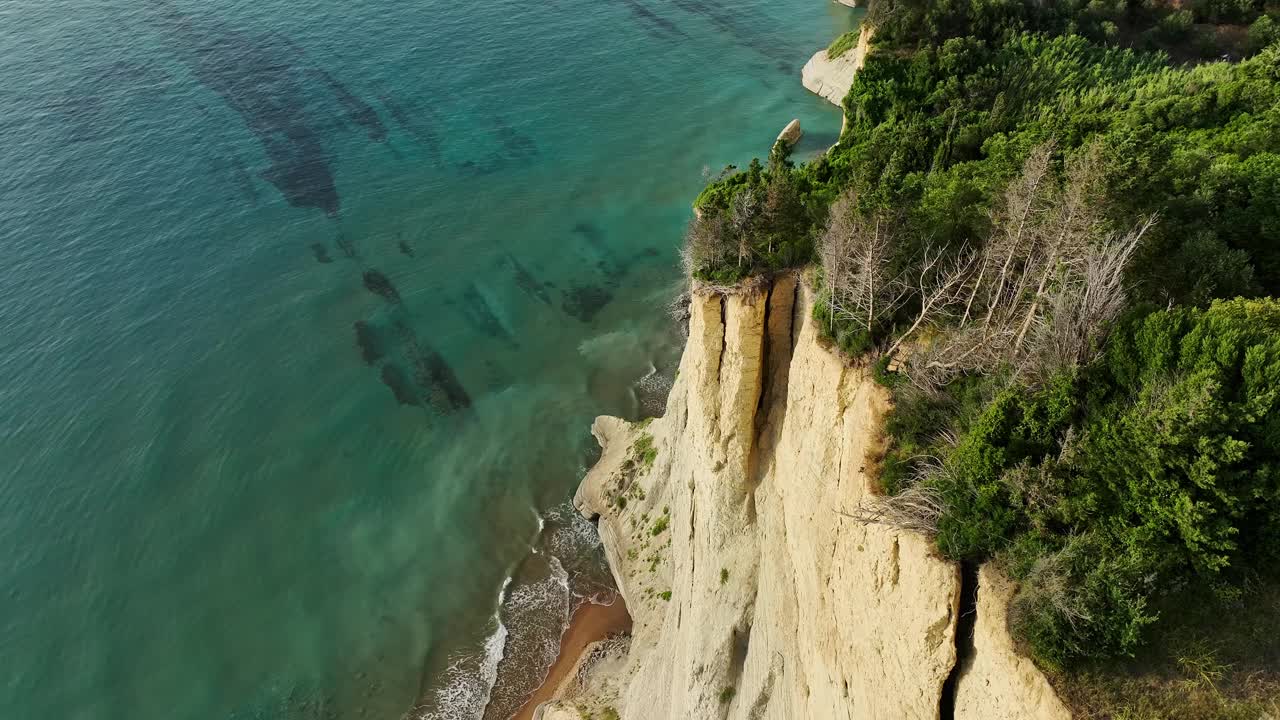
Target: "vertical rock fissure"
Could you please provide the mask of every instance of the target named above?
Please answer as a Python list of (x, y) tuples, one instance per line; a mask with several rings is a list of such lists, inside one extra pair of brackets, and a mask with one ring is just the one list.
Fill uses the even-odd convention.
[(954, 720), (958, 682), (974, 653), (974, 632), (976, 624), (979, 565), (972, 561), (964, 561), (961, 567), (961, 588), (959, 609), (954, 637), (956, 655), (954, 664), (943, 685), (939, 705), (939, 720)]
[(720, 330), (721, 336), (719, 350), (719, 355), (716, 374), (717, 376), (717, 392), (722, 385), (723, 381), (723, 369), (728, 337), (727, 314), (727, 308), (729, 297), (723, 294), (718, 296), (718, 300), (720, 309)]
[(773, 350), (771, 341), (770, 320), (772, 312), (774, 285), (770, 284), (765, 297), (764, 312), (762, 323), (762, 348), (760, 364), (762, 377), (757, 402), (757, 411), (756, 415), (757, 425), (761, 425), (765, 414), (765, 399), (772, 385), (773, 379), (770, 372), (770, 354)]

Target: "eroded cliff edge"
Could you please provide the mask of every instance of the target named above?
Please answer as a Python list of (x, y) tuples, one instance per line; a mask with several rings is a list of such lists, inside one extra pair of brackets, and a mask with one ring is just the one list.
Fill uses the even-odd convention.
[(974, 655), (958, 665), (956, 640), (962, 583), (960, 567), (935, 556), (927, 539), (886, 527), (860, 524), (844, 515), (872, 492), (864, 461), (877, 442), (887, 397), (865, 369), (850, 366), (822, 346), (808, 308), (807, 292), (793, 274), (736, 295), (693, 294), (688, 342), (664, 417), (642, 426), (602, 417), (592, 427), (605, 452), (578, 490), (577, 506), (598, 523), (614, 574), (634, 617), (630, 646), (602, 647), (543, 712), (543, 718), (617, 715), (626, 720), (681, 718), (1069, 718), (1038, 671), (1014, 652), (1003, 627), (1005, 595), (990, 610), (980, 583)]

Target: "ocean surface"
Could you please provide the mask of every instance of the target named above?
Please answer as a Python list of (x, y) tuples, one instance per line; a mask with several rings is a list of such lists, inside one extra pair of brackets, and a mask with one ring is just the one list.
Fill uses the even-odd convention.
[(638, 418), (659, 410), (683, 341), (664, 309), (680, 285), (676, 251), (691, 201), (707, 174), (765, 153), (777, 132), (794, 116), (806, 127), (801, 156), (835, 142), (840, 112), (800, 87), (799, 70), (810, 54), (858, 21), (853, 10), (821, 0), (553, 0), (482, 3), (312, 0), (7, 0), (0, 4), (0, 612), (0, 716), (7, 720), (224, 720), (507, 717), (539, 679), (574, 601), (609, 589), (593, 530), (567, 503), (595, 451), (588, 424), (601, 413)]

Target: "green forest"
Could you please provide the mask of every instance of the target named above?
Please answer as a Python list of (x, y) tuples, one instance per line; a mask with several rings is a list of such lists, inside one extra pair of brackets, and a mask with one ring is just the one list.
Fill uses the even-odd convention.
[[(807, 268), (817, 299), (813, 314), (830, 342), (854, 362), (867, 363), (893, 396), (887, 447), (878, 467), (884, 498), (851, 512), (861, 519), (926, 532), (944, 557), (971, 563), (993, 561), (1020, 584), (1010, 614), (1013, 634), (1083, 718), (1254, 718), (1280, 715), (1280, 588), (1273, 569), (1280, 553), (1280, 411), (1280, 251), (1280, 7), (1251, 0), (1025, 2), (1021, 0), (872, 0), (866, 21), (874, 30), (871, 50), (844, 103), (847, 125), (836, 146), (810, 162), (794, 163), (783, 146), (745, 169), (728, 168), (698, 196), (682, 255), (689, 275), (712, 289), (789, 268)], [(857, 38), (843, 35), (832, 47), (850, 48)]]

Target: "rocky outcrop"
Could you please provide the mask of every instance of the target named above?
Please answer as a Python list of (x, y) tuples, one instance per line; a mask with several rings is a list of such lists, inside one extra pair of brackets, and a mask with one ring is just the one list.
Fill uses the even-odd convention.
[[(693, 294), (688, 342), (664, 417), (645, 425), (601, 417), (592, 428), (605, 450), (574, 499), (583, 514), (596, 518), (613, 572), (635, 621), (630, 649), (583, 672), (579, 686), (544, 708), (545, 716), (576, 709), (606, 717), (611, 710), (624, 720), (797, 718), (935, 720), (943, 707), (944, 685), (964, 692), (965, 709), (1039, 707), (1034, 703), (1014, 705), (1015, 687), (995, 705), (983, 705), (990, 674), (1012, 666), (1010, 658), (996, 652), (980, 656), (956, 679), (961, 569), (935, 556), (928, 539), (886, 527), (859, 523), (844, 515), (874, 492), (865, 461), (877, 445), (887, 396), (863, 368), (851, 366), (824, 348), (810, 314), (808, 295), (795, 276), (784, 276), (765, 286), (733, 295)], [(978, 633), (998, 632), (984, 614)], [(996, 646), (984, 635), (977, 645), (981, 654)], [(986, 715), (1054, 719), (1057, 715)]]
[(956, 691), (955, 720), (1070, 720), (1071, 714), (1055, 693), (1047, 680), (1029, 659), (1017, 652), (1007, 629), (1007, 608), (1016, 588), (993, 567), (985, 566), (979, 571), (976, 616), (972, 657), (966, 660), (959, 676)]
[(814, 54), (802, 69), (802, 82), (805, 88), (838, 106), (842, 106), (844, 97), (848, 94), (856, 74), (864, 64), (872, 34), (872, 27), (864, 24), (860, 29), (858, 42), (856, 46), (846, 51), (837, 58), (830, 58), (826, 49), (821, 50)]
[(803, 133), (799, 119), (793, 119), (784, 128), (775, 140), (775, 145), (783, 144), (787, 147), (791, 147), (798, 143), (801, 138)]

